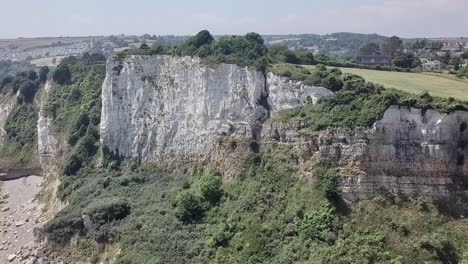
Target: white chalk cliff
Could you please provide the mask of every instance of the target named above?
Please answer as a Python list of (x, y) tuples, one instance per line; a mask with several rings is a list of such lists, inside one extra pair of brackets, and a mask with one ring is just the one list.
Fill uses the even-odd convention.
[(314, 101), (333, 92), (320, 87), (312, 87), (270, 74), (266, 76), (263, 72), (250, 68), (227, 64), (207, 65), (197, 58), (165, 56), (131, 56), (121, 60), (116, 58), (108, 61), (106, 78), (103, 85), (102, 98), (101, 139), (103, 146), (116, 153), (125, 157), (140, 157), (144, 160), (154, 162), (158, 164), (195, 161), (218, 160), (222, 158), (219, 142), (225, 137), (258, 140), (263, 122), (276, 111), (301, 105), (307, 100)]
[(309, 86), (271, 73), (264, 73), (251, 68), (225, 64), (207, 65), (197, 58), (164, 56), (131, 56), (124, 58), (114, 58), (109, 61), (102, 93), (101, 139), (103, 147), (126, 158), (139, 157), (144, 161), (162, 165), (170, 164), (177, 166), (203, 161), (232, 163), (240, 160), (242, 155), (249, 152), (249, 142), (259, 143), (261, 147), (277, 142), (295, 144), (302, 152), (299, 162), (305, 162), (317, 153), (333, 160), (341, 167), (341, 189), (346, 200), (369, 199), (382, 192), (388, 192), (409, 197), (422, 195), (433, 199), (450, 198), (455, 194), (465, 196), (468, 176), (468, 112), (460, 111), (449, 114), (444, 114), (431, 110), (423, 111), (419, 109), (394, 106), (388, 109), (382, 118), (370, 129), (339, 129), (324, 131), (316, 135), (305, 135), (300, 132), (300, 124), (290, 123), (265, 122), (270, 116), (274, 116), (280, 110), (299, 106), (307, 102), (315, 103), (319, 99), (333, 93), (327, 89)]

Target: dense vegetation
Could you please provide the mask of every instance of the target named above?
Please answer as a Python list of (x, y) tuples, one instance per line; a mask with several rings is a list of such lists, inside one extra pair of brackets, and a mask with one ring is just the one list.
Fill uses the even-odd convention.
[(46, 226), (49, 238), (58, 243), (66, 243), (76, 233), (87, 239), (110, 245), (117, 243), (121, 250), (116, 263), (389, 263), (458, 263), (466, 258), (468, 247), (465, 237), (467, 226), (461, 221), (451, 220), (441, 215), (429, 204), (423, 201), (404, 203), (388, 195), (349, 209), (341, 203), (337, 189), (337, 179), (338, 171), (329, 160), (315, 160), (312, 165), (314, 179), (300, 178), (295, 163), (297, 152), (292, 146), (285, 145), (272, 151), (253, 155), (246, 160), (243, 169), (231, 181), (223, 183), (217, 173), (208, 167), (199, 167), (190, 175), (168, 174), (153, 168), (139, 165), (135, 160), (122, 170), (96, 169), (87, 169), (76, 176), (65, 178), (61, 194), (70, 203), (57, 217)]
[(105, 57), (97, 54), (86, 54), (81, 58), (71, 57), (64, 59), (54, 72), (52, 76), (55, 83), (51, 91), (46, 104), (46, 114), (53, 118), (54, 122), (53, 126), (56, 133), (65, 136), (66, 141), (73, 148), (70, 154), (67, 158), (63, 167), (63, 175), (74, 175), (82, 168), (85, 163), (91, 162), (93, 157), (98, 151), (98, 147), (97, 142), (99, 138), (99, 133), (98, 126), (100, 122), (101, 108), (101, 88), (105, 75)]
[(343, 74), (337, 69), (329, 69), (320, 65), (312, 69), (307, 69), (298, 65), (275, 65), (272, 70), (276, 73), (282, 75), (287, 76), (294, 79), (301, 80), (310, 85), (318, 85), (326, 87), (336, 92), (334, 95), (323, 99), (316, 105), (309, 104), (298, 108), (283, 111), (280, 116), (283, 121), (294, 120), (299, 120), (306, 129), (313, 131), (320, 130), (332, 127), (345, 127), (349, 128), (360, 127), (369, 127), (376, 121), (381, 118), (388, 107), (392, 105), (396, 105), (426, 109), (432, 109), (447, 113), (459, 110), (468, 110), (468, 104), (451, 98), (440, 98), (430, 96), (427, 92), (417, 95), (412, 95), (401, 91), (390, 89), (385, 89), (381, 86), (366, 82), (363, 78), (355, 75)]
[(15, 75), (15, 73), (23, 71), (32, 70), (33, 68), (33, 64), (32, 66), (29, 62), (21, 61), (1, 60), (0, 61), (0, 84), (4, 79), (9, 78), (13, 78), (11, 77)]
[(131, 49), (118, 55), (125, 56), (129, 54), (149, 55), (164, 54), (183, 56), (196, 56), (201, 58), (210, 63), (230, 63), (245, 66), (255, 66), (261, 69), (266, 67), (267, 63), (267, 49), (261, 36), (255, 33), (249, 33), (244, 36), (225, 36), (215, 40), (208, 31), (205, 30), (200, 32), (195, 36), (189, 39), (184, 43), (180, 45), (172, 47), (167, 47), (156, 44), (150, 47), (143, 43), (139, 49)]
[(34, 70), (21, 71), (12, 76), (7, 77), (2, 80), (0, 84), (0, 92), (4, 98), (3, 100), (14, 100), (16, 97), (16, 102), (6, 121), (5, 126), (6, 137), (0, 149), (0, 156), (1, 166), (5, 168), (23, 168), (36, 165), (34, 162), (34, 151), (37, 147), (37, 107), (33, 102), (36, 94), (42, 84), (43, 85), (47, 78), (48, 71), (48, 67), (42, 67), (39, 71), (39, 76)]

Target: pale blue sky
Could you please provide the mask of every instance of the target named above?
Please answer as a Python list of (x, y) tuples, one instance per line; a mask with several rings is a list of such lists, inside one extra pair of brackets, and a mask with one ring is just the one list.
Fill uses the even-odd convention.
[(0, 38), (47, 36), (75, 36), (125, 34), (193, 34), (202, 29), (207, 29), (216, 34), (241, 34), (252, 31), (265, 34), (308, 33), (357, 32), (404, 36), (402, 37), (468, 36), (468, 0), (223, 0), (97, 0), (1, 0)]

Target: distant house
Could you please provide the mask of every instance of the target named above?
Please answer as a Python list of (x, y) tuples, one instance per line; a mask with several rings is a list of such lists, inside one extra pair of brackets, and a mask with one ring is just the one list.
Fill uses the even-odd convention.
[(361, 65), (368, 66), (390, 66), (391, 64), (391, 59), (389, 56), (379, 55), (361, 55), (356, 57), (356, 63)]
[(431, 60), (424, 58), (422, 58), (421, 61), (421, 65), (424, 70), (434, 71), (438, 70), (436, 71), (440, 70), (441, 62), (437, 60)]
[(464, 47), (464, 43), (460, 42), (446, 42), (445, 44), (444, 42), (441, 50), (443, 51), (452, 52), (456, 52), (463, 51)]
[(461, 65), (461, 67), (467, 67), (468, 65), (468, 60), (466, 59), (464, 60), (463, 61)]

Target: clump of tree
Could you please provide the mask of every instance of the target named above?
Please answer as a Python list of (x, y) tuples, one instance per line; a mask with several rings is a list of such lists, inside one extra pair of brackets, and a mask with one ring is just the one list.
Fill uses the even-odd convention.
[(323, 65), (319, 64), (313, 69), (307, 69), (304, 67), (296, 65), (279, 64), (272, 67), (272, 71), (276, 74), (290, 78), (296, 80), (303, 81), (307, 84), (313, 86), (320, 86), (325, 87), (333, 91), (338, 91), (342, 89), (344, 84), (342, 80), (342, 73), (339, 69), (335, 68), (328, 68)]
[(212, 171), (207, 169), (200, 178), (196, 189), (194, 189), (182, 192), (176, 199), (176, 205), (175, 214), (179, 220), (185, 223), (193, 223), (199, 221), (210, 208), (217, 205), (220, 201), (224, 193), (222, 186), (222, 181), (220, 175)]
[(39, 81), (42, 83), (46, 82), (48, 78), (49, 71), (49, 67), (48, 66), (44, 66), (39, 69)]
[(284, 46), (278, 45), (273, 45), (268, 49), (268, 53), (271, 60), (275, 62), (281, 62), (294, 64), (311, 65), (315, 64), (314, 56), (311, 52), (304, 50), (293, 51)]
[(419, 66), (420, 66), (420, 61), (418, 57), (412, 53), (402, 53), (395, 58), (394, 63), (397, 67), (406, 68), (415, 68)]
[(396, 36), (393, 36), (387, 40), (382, 46), (382, 50), (383, 54), (388, 56), (392, 59), (396, 58), (397, 56), (403, 52), (403, 42), (400, 38)]
[(382, 55), (382, 53), (379, 45), (375, 43), (367, 43), (360, 48), (358, 52), (358, 55), (364, 56), (377, 55)]
[(47, 73), (44, 72), (49, 70), (47, 67), (44, 67), (39, 70), (39, 75), (33, 70), (17, 72), (15, 76), (6, 76), (0, 83), (0, 91), (6, 92), (10, 91), (15, 94), (18, 93), (17, 95), (18, 103), (32, 103), (35, 95), (40, 85), (44, 83), (47, 79)]
[(267, 55), (268, 51), (263, 39), (258, 33), (249, 33), (243, 36), (225, 36), (215, 40), (209, 31), (204, 30), (190, 38), (184, 43), (178, 46), (172, 47), (163, 46), (159, 44), (155, 44), (151, 47), (144, 43), (139, 49), (126, 51), (118, 56), (124, 56), (127, 54), (133, 54), (150, 55), (163, 54), (183, 56), (197, 56), (205, 60), (210, 63), (230, 63), (245, 66), (256, 66), (260, 68), (265, 68), (268, 62)]
[(69, 84), (71, 83), (71, 79), (72, 77), (70, 69), (68, 65), (60, 64), (62, 65), (59, 65), (53, 74), (53, 81), (60, 85)]

